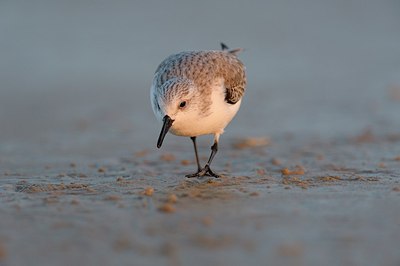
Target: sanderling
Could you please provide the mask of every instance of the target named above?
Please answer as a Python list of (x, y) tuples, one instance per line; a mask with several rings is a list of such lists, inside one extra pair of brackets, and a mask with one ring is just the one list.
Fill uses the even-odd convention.
[[(241, 49), (229, 50), (225, 44), (221, 43), (222, 51), (193, 51), (183, 52), (169, 56), (158, 67), (155, 73), (150, 94), (152, 108), (156, 116), (163, 124), (157, 143), (159, 149), (168, 131), (175, 135), (190, 137), (193, 143), (198, 170), (195, 174), (186, 175), (186, 177), (219, 176), (210, 169), (210, 165), (218, 149), (218, 139), (239, 109), (246, 85), (245, 67), (236, 55)], [(214, 134), (214, 142), (211, 148), (211, 154), (205, 166), (201, 169), (197, 149), (196, 136)]]

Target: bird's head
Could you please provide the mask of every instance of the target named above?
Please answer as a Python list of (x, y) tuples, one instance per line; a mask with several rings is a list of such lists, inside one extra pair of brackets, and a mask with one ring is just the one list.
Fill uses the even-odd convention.
[(170, 131), (174, 134), (179, 135), (185, 135), (185, 131), (189, 128), (191, 122), (198, 118), (198, 110), (199, 102), (198, 91), (194, 83), (190, 79), (177, 78), (173, 78), (164, 83), (160, 91), (162, 93), (156, 97), (155, 96), (159, 109), (159, 117), (162, 118), (163, 125), (157, 143), (157, 147), (160, 148), (167, 133)]

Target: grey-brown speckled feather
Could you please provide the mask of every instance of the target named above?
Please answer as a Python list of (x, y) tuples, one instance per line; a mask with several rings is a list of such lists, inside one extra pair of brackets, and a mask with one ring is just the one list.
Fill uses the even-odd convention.
[(237, 58), (235, 54), (228, 51), (189, 51), (172, 55), (165, 59), (158, 67), (155, 74), (154, 81), (157, 89), (160, 90), (165, 82), (174, 78), (186, 78), (190, 80), (201, 90), (207, 90), (212, 82), (212, 81), (222, 77), (226, 88), (226, 95), (225, 99), (227, 103), (234, 104), (240, 100), (244, 93), (246, 85), (246, 81), (245, 68), (242, 62)]

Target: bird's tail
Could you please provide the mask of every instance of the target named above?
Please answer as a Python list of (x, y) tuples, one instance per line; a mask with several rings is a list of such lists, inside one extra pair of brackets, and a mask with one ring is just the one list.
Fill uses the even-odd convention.
[(222, 50), (234, 55), (236, 55), (244, 50), (245, 49), (241, 48), (229, 49), (229, 48), (226, 44), (221, 42), (220, 45), (221, 43), (221, 48)]

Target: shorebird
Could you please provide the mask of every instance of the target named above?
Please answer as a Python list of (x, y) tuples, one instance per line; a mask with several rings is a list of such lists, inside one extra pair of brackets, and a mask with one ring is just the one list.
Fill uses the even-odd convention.
[[(211, 170), (210, 166), (218, 150), (219, 139), (224, 130), (239, 110), (246, 85), (246, 76), (244, 64), (237, 58), (237, 53), (243, 49), (229, 49), (225, 44), (221, 43), (222, 50), (202, 51), (189, 51), (173, 54), (160, 63), (155, 73), (150, 94), (151, 104), (155, 115), (163, 124), (156, 146), (160, 148), (167, 133), (170, 132), (175, 135), (190, 137), (193, 143), (198, 172), (185, 176), (190, 177), (212, 176), (217, 178), (221, 176)], [(199, 135), (214, 134), (214, 142), (211, 148), (211, 154), (203, 169), (200, 165), (196, 141)]]

